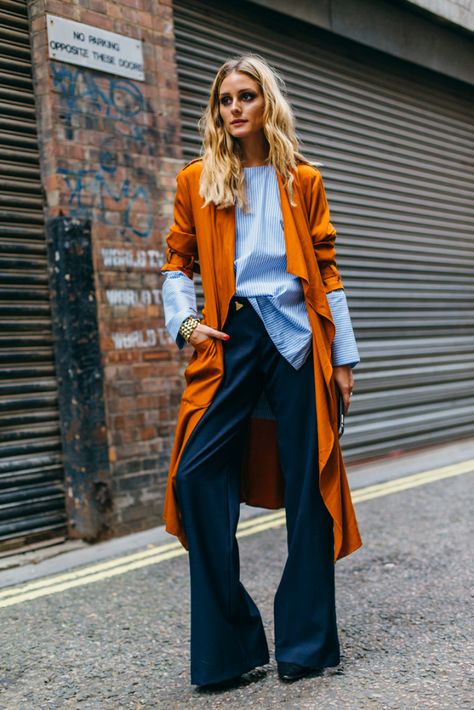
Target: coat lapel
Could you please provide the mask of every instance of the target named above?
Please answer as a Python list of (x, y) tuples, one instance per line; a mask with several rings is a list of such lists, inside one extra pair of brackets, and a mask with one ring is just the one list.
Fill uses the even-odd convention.
[(215, 208), (215, 232), (216, 239), (211, 247), (214, 251), (214, 256), (215, 272), (218, 276), (219, 294), (218, 300), (221, 305), (221, 313), (219, 314), (220, 328), (222, 328), (227, 316), (230, 301), (235, 292), (235, 277), (234, 270), (235, 248), (235, 207), (227, 207), (229, 208), (219, 209)]
[(287, 271), (292, 274), (299, 277), (308, 283), (309, 280), (307, 267), (299, 235), (296, 224), (292, 206), (291, 205), (280, 174), (277, 170), (277, 175), (280, 194), (280, 200), (283, 220), (287, 259)]

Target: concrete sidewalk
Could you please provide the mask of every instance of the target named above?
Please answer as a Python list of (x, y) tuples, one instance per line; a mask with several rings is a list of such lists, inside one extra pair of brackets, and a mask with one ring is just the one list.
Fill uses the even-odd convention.
[[(129, 553), (146, 548), (172, 542), (176, 539), (167, 533), (162, 525), (142, 532), (120, 537), (101, 543), (91, 544), (78, 540), (71, 540), (55, 545), (0, 558), (0, 588), (18, 584)], [(371, 485), (421, 472), (428, 471), (474, 458), (474, 437), (452, 443), (395, 456), (389, 456), (375, 461), (348, 466), (348, 472), (351, 489), (355, 490)], [(241, 505), (241, 521), (268, 511), (264, 509)]]

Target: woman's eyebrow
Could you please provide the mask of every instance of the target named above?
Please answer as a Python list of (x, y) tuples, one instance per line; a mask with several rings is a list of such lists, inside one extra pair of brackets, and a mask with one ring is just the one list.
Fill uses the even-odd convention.
[[(255, 93), (255, 89), (251, 88), (243, 88), (245, 89), (241, 89), (236, 92), (240, 94), (243, 93), (251, 92)], [(218, 95), (221, 98), (225, 96), (229, 96), (232, 95), (228, 92), (224, 92)]]

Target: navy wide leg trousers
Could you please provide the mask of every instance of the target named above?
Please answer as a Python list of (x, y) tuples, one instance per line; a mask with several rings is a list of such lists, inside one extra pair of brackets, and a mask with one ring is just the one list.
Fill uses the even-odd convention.
[[(220, 682), (237, 676), (269, 661), (268, 648), (260, 613), (239, 578), (239, 551), (235, 535), (240, 511), (240, 471), (245, 433), (251, 412), (263, 390), (276, 417), (279, 454), (285, 485), (288, 555), (274, 601), (275, 647), (276, 659), (310, 667), (333, 666), (339, 664), (339, 647), (336, 623), (332, 520), (319, 493), (318, 464), (313, 364), (311, 354), (300, 369), (296, 370), (281, 356), (268, 335), (261, 320), (247, 300), (236, 298), (231, 304), (229, 316), (223, 329), (232, 337), (224, 343), (224, 377), (212, 403), (193, 431), (182, 454), (176, 477), (176, 489), (189, 549), (191, 589), (191, 683), (198, 685)], [(236, 310), (235, 300), (244, 305)], [(262, 549), (261, 565), (266, 564)]]

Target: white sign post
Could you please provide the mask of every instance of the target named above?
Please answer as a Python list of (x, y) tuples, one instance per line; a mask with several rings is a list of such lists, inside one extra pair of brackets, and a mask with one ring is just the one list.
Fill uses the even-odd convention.
[(100, 29), (92, 26), (47, 14), (48, 40), (49, 56), (57, 60), (87, 67), (141, 81), (145, 81), (143, 58), (142, 42), (122, 35)]

